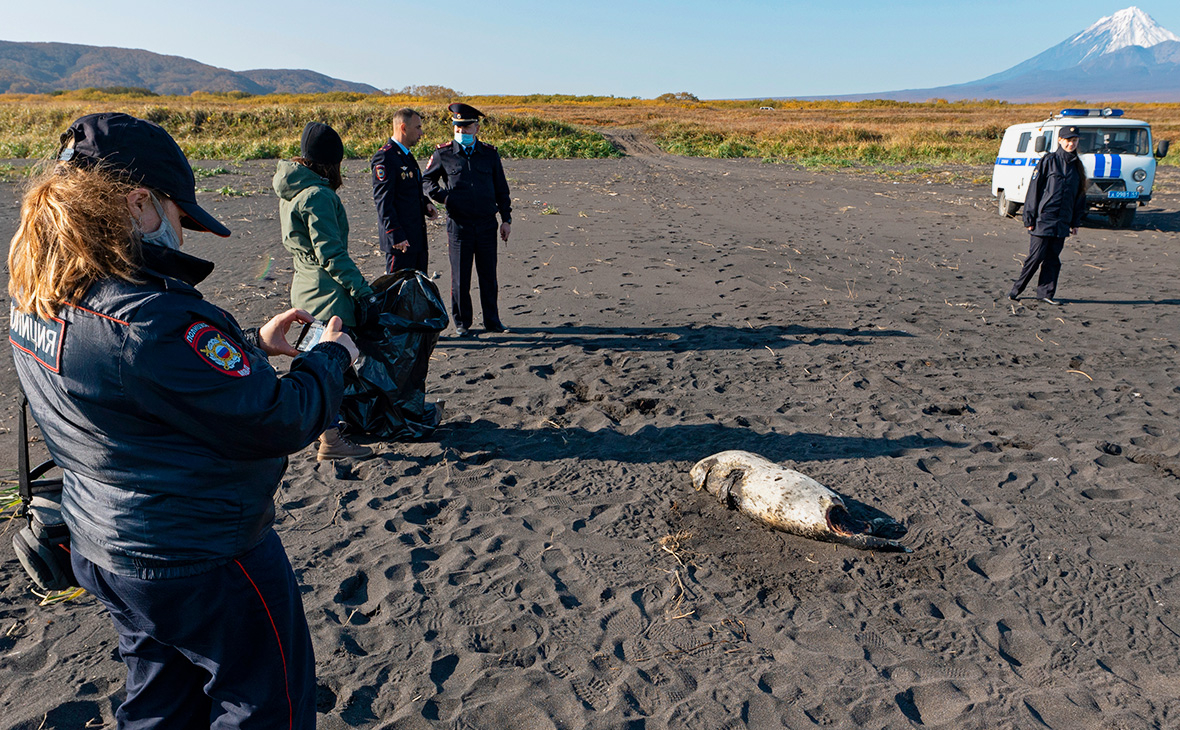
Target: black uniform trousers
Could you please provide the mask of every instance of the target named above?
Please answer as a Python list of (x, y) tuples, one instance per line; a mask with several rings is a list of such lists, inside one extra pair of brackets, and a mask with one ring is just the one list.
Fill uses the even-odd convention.
[(150, 580), (114, 575), (73, 552), (71, 561), (80, 585), (107, 607), (119, 635), (119, 651), (128, 671), (125, 699), (115, 713), (118, 724), (124, 730), (175, 728), (181, 730), (250, 727), (314, 728), (316, 723), (316, 688), (314, 655), (297, 582), (278, 535), (272, 530), (257, 547), (224, 565), (191, 577)]
[(1009, 296), (1018, 297), (1029, 283), (1034, 273), (1040, 270), (1036, 297), (1041, 298), (1052, 298), (1055, 294), (1061, 265), (1060, 256), (1064, 248), (1065, 237), (1048, 237), (1031, 235), (1029, 254), (1019, 275), (1013, 285)]
[(473, 320), (473, 308), (470, 293), (473, 261), (478, 276), (481, 306), (484, 326), (490, 328), (502, 326), (498, 312), (497, 294), (498, 286), (496, 273), (497, 257), (497, 240), (499, 225), (496, 218), (492, 216), (478, 221), (459, 221), (453, 218), (447, 218), (448, 248), (451, 272), (451, 297), (452, 317), (456, 327), (470, 328)]
[(428, 258), (428, 253), (426, 244), (417, 245), (411, 240), (408, 250), (404, 253), (391, 247), (386, 247), (383, 240), (382, 245), (384, 249), (386, 264), (386, 273), (391, 273), (403, 269), (414, 269), (427, 274)]

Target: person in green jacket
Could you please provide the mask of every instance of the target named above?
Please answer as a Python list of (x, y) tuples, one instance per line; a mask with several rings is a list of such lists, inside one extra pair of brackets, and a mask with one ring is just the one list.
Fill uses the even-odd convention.
[[(279, 161), (272, 183), (278, 197), (283, 246), (294, 256), (294, 273), (291, 289), (292, 306), (307, 311), (320, 321), (327, 321), (333, 316), (339, 316), (346, 327), (356, 327), (358, 311), (363, 312), (373, 292), (348, 252), (349, 225), (344, 207), (336, 191), (342, 184), (340, 168), (343, 157), (343, 143), (336, 131), (324, 123), (311, 122), (306, 125), (301, 136), (300, 157)], [(336, 426), (321, 434), (317, 460), (369, 456), (373, 450), (344, 439)]]

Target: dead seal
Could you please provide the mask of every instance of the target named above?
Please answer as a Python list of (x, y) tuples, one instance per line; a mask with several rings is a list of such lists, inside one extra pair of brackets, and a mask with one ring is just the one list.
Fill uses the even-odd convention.
[(899, 536), (905, 532), (901, 525), (889, 519), (859, 520), (850, 514), (840, 496), (812, 478), (781, 466), (750, 452), (732, 450), (718, 453), (696, 462), (690, 472), (694, 488), (712, 493), (723, 504), (776, 529), (816, 540), (838, 543), (861, 549), (910, 552), (909, 548), (884, 535)]

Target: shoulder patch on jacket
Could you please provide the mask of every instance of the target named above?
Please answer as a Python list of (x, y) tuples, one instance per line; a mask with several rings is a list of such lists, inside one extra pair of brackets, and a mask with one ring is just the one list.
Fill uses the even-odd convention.
[(373, 167), (374, 174), (378, 182), (384, 182), (386, 178), (386, 170), (384, 164), (378, 164)]
[(16, 348), (30, 355), (40, 364), (54, 373), (60, 373), (62, 349), (66, 324), (62, 319), (55, 317), (48, 321), (33, 314), (20, 312), (14, 305), (10, 305), (10, 343)]
[(185, 339), (195, 352), (209, 365), (215, 370), (224, 374), (235, 377), (247, 377), (251, 371), (249, 360), (241, 348), (221, 331), (204, 321), (198, 321), (191, 324), (185, 334)]

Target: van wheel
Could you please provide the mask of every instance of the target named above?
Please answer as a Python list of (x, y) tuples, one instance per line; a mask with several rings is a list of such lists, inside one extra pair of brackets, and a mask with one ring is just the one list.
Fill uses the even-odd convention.
[(1016, 213), (1020, 205), (1012, 202), (1007, 199), (1004, 191), (1000, 189), (998, 197), (999, 202), (998, 207), (999, 215), (1006, 218), (1015, 216)]
[(1137, 206), (1133, 205), (1127, 205), (1111, 210), (1109, 214), (1109, 219), (1112, 226), (1122, 228), (1127, 228), (1132, 227), (1135, 217)]

